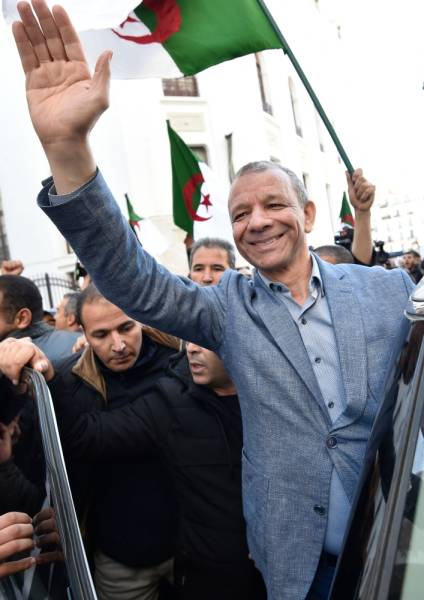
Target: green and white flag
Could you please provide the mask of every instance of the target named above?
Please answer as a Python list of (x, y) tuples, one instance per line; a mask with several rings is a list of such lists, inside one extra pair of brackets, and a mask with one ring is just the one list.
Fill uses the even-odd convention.
[(198, 160), (191, 150), (167, 122), (171, 154), (173, 190), (173, 219), (175, 224), (189, 234), (196, 240), (203, 237), (218, 237), (226, 239), (233, 243), (232, 230), (227, 207), (227, 195), (209, 167), (203, 162)]
[(168, 78), (193, 75), (215, 64), (251, 53), (273, 48), (282, 48), (281, 43), (271, 23), (256, 0), (144, 0), (122, 22), (112, 29), (82, 32), (81, 40), (91, 63), (105, 49), (111, 49), (114, 53), (111, 65), (113, 78), (132, 78), (155, 77)]

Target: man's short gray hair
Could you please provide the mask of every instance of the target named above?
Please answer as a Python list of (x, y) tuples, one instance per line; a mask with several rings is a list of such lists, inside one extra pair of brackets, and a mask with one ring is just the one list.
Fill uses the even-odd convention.
[(259, 173), (270, 170), (274, 170), (282, 172), (288, 176), (298, 199), (299, 205), (303, 208), (309, 200), (308, 193), (304, 184), (294, 172), (278, 163), (264, 160), (262, 161), (250, 162), (242, 167), (236, 174), (235, 179), (237, 179), (249, 173)]
[(218, 248), (223, 250), (227, 253), (229, 268), (234, 270), (236, 267), (236, 262), (235, 249), (233, 245), (228, 241), (224, 239), (216, 237), (205, 237), (197, 240), (192, 246), (190, 251), (189, 266), (190, 270), (192, 268), (193, 258), (196, 251), (201, 248)]
[(72, 315), (76, 316), (78, 299), (80, 292), (68, 292), (70, 293), (66, 293), (63, 297), (66, 302), (65, 303), (64, 308), (64, 312), (66, 316)]

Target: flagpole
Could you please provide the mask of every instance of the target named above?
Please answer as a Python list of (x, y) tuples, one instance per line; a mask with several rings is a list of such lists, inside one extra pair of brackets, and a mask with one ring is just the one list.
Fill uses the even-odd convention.
[(281, 42), (284, 51), (290, 60), (306, 89), (312, 101), (336, 147), (350, 175), (352, 175), (354, 169), (338, 137), (323, 108), (292, 51), (269, 10), (265, 4), (264, 0), (256, 0), (272, 25), (277, 35)]

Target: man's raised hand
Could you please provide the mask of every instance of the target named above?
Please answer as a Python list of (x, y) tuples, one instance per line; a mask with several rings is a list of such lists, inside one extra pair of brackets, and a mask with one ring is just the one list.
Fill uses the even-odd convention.
[(88, 135), (98, 118), (108, 106), (111, 51), (106, 51), (99, 57), (94, 74), (90, 74), (78, 36), (65, 10), (56, 5), (51, 12), (44, 0), (32, 0), (32, 9), (28, 2), (19, 2), (17, 6), (22, 21), (13, 23), (13, 33), (26, 77), (26, 92), (32, 122), (49, 160), (58, 193), (68, 193), (89, 179), (95, 173), (95, 165), (88, 147)]

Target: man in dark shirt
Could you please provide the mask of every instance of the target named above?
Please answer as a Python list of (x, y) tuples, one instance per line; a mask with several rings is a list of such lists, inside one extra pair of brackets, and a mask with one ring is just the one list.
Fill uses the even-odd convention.
[[(88, 465), (82, 456), (76, 458), (68, 453), (67, 464), (71, 487), (79, 518), (84, 519), (87, 547), (93, 552), (95, 568), (94, 577), (99, 598), (109, 600), (157, 598), (161, 579), (171, 579), (172, 575), (176, 528), (176, 510), (172, 482), (160, 460), (150, 455), (123, 460), (112, 453), (107, 463), (100, 465)], [(124, 406), (149, 391), (164, 373), (170, 358), (178, 347), (174, 339), (144, 327), (101, 296), (92, 284), (79, 297), (77, 313), (89, 345), (81, 355), (74, 355), (59, 366), (61, 384), (56, 395), (66, 398), (73, 407), (75, 417), (83, 413), (106, 413), (117, 407)]]

